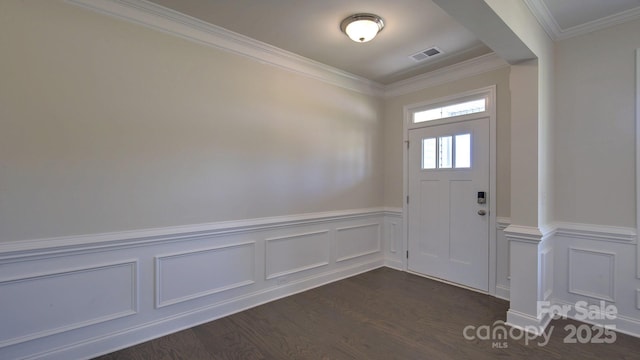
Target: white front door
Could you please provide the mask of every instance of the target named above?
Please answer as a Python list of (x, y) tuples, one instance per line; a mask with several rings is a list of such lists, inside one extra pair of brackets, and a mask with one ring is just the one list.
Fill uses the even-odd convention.
[(487, 117), (409, 130), (408, 229), (408, 266), (409, 270), (488, 292), (489, 266), (489, 227), (490, 141), (490, 121)]

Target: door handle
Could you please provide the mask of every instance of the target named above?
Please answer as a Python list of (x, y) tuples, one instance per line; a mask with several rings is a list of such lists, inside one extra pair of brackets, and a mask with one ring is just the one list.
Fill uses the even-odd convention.
[(487, 215), (486, 214), (486, 211), (484, 210), (478, 210), (478, 215), (483, 216)]

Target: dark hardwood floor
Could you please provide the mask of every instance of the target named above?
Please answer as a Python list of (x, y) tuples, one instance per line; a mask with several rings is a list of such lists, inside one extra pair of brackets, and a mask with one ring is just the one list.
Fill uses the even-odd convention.
[[(618, 333), (614, 344), (566, 344), (562, 341), (569, 335), (564, 326), (582, 324), (571, 320), (553, 320), (547, 331), (552, 331), (546, 346), (539, 346), (545, 338), (532, 339), (526, 343), (525, 339), (510, 339), (498, 341), (501, 349), (491, 340), (466, 340), (462, 331), (469, 325), (493, 325), (496, 320), (505, 320), (508, 302), (399, 271), (382, 268), (266, 304), (199, 326), (100, 357), (99, 360), (142, 359), (356, 359), (487, 359), (512, 358), (543, 359), (640, 359), (640, 339)], [(467, 335), (477, 334), (468, 330)]]

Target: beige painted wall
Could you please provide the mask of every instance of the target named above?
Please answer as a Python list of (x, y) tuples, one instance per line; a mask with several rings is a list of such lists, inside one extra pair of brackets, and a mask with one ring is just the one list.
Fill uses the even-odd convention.
[(1, 0), (0, 4), (0, 188), (0, 242), (28, 239), (323, 211), (382, 206), (383, 176), (381, 104), (379, 100), (244, 58), (69, 5), (60, 0), (36, 1)]
[(511, 102), (509, 88), (509, 67), (501, 69), (423, 90), (384, 100), (384, 107), (385, 120), (384, 127), (384, 143), (385, 147), (384, 158), (385, 167), (384, 186), (384, 200), (386, 206), (402, 207), (403, 175), (403, 110), (405, 106), (488, 86), (496, 84), (497, 90), (497, 202), (497, 217), (510, 217), (510, 151), (511, 147), (510, 138), (510, 110)]
[(640, 21), (637, 20), (603, 30), (558, 42), (556, 46), (556, 120), (554, 125), (556, 189), (555, 194), (556, 220), (580, 223), (635, 227), (635, 167), (634, 148), (635, 140), (634, 99), (635, 89), (635, 50), (640, 47)]

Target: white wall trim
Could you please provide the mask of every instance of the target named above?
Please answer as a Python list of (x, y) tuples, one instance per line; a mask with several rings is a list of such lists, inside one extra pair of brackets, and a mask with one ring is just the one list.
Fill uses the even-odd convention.
[[(510, 289), (508, 284), (499, 283), (503, 280), (510, 281), (510, 269), (511, 265), (510, 252), (511, 243), (510, 242), (504, 233), (504, 231), (511, 223), (511, 218), (505, 217), (496, 217), (496, 235), (497, 247), (501, 246), (498, 240), (498, 233), (502, 232), (506, 240), (506, 257), (502, 258), (498, 257), (496, 259), (496, 267), (500, 262), (504, 262), (506, 265), (506, 274), (505, 278), (501, 279), (497, 277), (496, 280), (497, 281), (496, 288), (496, 297), (502, 298), (508, 300), (510, 295)], [(496, 276), (500, 276), (499, 272), (496, 270)], [(496, 253), (499, 254), (498, 250), (496, 248)]]
[(393, 259), (385, 259), (385, 261), (384, 266), (396, 270), (401, 271), (405, 271), (403, 263), (401, 261)]
[[(637, 234), (635, 228), (588, 224), (564, 222), (554, 222), (545, 227), (540, 228), (516, 225), (512, 225), (505, 221), (506, 226), (508, 227), (504, 228), (505, 234), (509, 239), (525, 241), (531, 241), (538, 242), (552, 235), (568, 237), (586, 240), (614, 242), (633, 244), (637, 244)], [(499, 222), (498, 227), (501, 226)]]
[(385, 213), (383, 226), (385, 245), (384, 251), (385, 257), (385, 266), (398, 270), (404, 271), (404, 264), (402, 260), (405, 259), (405, 253), (402, 232), (403, 221), (402, 208), (385, 208)]
[(227, 249), (248, 246), (255, 248), (255, 241), (248, 242), (234, 243), (226, 245), (191, 251), (174, 253), (155, 257), (155, 308), (159, 309), (163, 307), (195, 299), (202, 297), (245, 286), (250, 285), (255, 283), (255, 268), (253, 278), (217, 287), (212, 288), (193, 294), (176, 298), (168, 299), (164, 298), (162, 270), (163, 270), (163, 262), (172, 259), (213, 252), (216, 252)]
[(58, 253), (68, 253), (72, 251), (82, 251), (86, 250), (95, 251), (124, 246), (138, 246), (158, 243), (177, 241), (187, 238), (206, 237), (246, 232), (252, 230), (263, 230), (275, 228), (316, 223), (324, 223), (339, 220), (353, 219), (379, 215), (384, 215), (385, 207), (347, 210), (290, 215), (282, 216), (187, 225), (126, 231), (51, 238), (15, 241), (0, 244), (0, 260), (21, 259), (28, 257), (44, 255), (50, 257)]
[[(139, 306), (139, 276), (138, 272), (139, 266), (138, 260), (132, 259), (122, 261), (93, 265), (93, 266), (62, 269), (55, 271), (35, 274), (31, 274), (14, 278), (0, 279), (0, 288), (8, 285), (51, 278), (57, 278), (67, 276), (72, 276), (76, 274), (94, 272), (117, 267), (129, 267), (131, 279), (131, 290), (130, 307), (121, 311), (81, 321), (73, 322), (65, 325), (39, 331), (7, 339), (0, 339), (0, 349), (6, 347), (42, 338), (93, 325), (99, 324), (137, 314)], [(8, 311), (4, 307), (2, 311)], [(43, 309), (33, 309), (40, 311)]]
[(379, 223), (367, 223), (358, 225), (336, 228), (336, 234), (337, 234), (351, 230), (360, 229), (370, 227), (375, 227), (377, 236), (376, 237), (376, 247), (372, 249), (365, 251), (347, 255), (336, 258), (336, 263), (338, 263), (358, 258), (377, 253), (381, 251), (381, 228)]
[(265, 239), (265, 280), (269, 280), (320, 267), (328, 265), (330, 262), (330, 245), (329, 241), (326, 242), (325, 257), (320, 261), (303, 265), (278, 272), (274, 272), (270, 271), (269, 261), (270, 255), (270, 243), (287, 240), (298, 239), (316, 235), (325, 235), (328, 237), (330, 233), (330, 229), (323, 229), (318, 231), (308, 232), (268, 238)]
[(382, 95), (383, 86), (370, 80), (301, 56), (209, 23), (144, 0), (65, 0), (69, 3), (157, 30), (203, 45), (223, 50), (250, 58), (261, 63), (265, 63), (305, 76), (354, 91), (376, 96)]
[(552, 226), (555, 230), (556, 235), (560, 236), (590, 240), (616, 242), (634, 244), (637, 242), (637, 234), (634, 228), (587, 224), (563, 222), (557, 222), (552, 224)]
[(584, 319), (583, 317), (577, 318), (575, 308), (574, 310), (575, 304), (561, 299), (554, 298), (551, 302), (553, 304), (566, 307), (572, 310), (565, 314), (569, 318), (574, 319), (589, 324), (601, 326), (610, 325), (615, 325), (614, 331), (636, 337), (640, 337), (640, 320), (617, 314), (615, 319), (608, 319), (604, 316), (600, 316), (601, 320), (594, 320)]
[[(636, 80), (635, 97), (636, 101), (635, 108), (635, 155), (636, 177), (635, 181), (636, 185), (636, 234), (640, 234), (640, 47), (636, 51)], [(636, 277), (640, 279), (640, 246), (637, 246), (636, 267)]]
[(494, 53), (490, 53), (440, 69), (436, 70), (404, 80), (399, 81), (385, 86), (384, 96), (387, 98), (399, 96), (446, 83), (477, 75), (509, 66), (509, 64)]
[(548, 300), (551, 296), (553, 292), (554, 286), (554, 258), (554, 250), (553, 246), (550, 246), (540, 252), (540, 265), (541, 273), (540, 282), (541, 282), (540, 286), (542, 297), (544, 301)]
[[(588, 225), (593, 229), (598, 231), (595, 237), (593, 233), (575, 232), (569, 235), (565, 231), (566, 223), (559, 223), (556, 235), (553, 239), (554, 251), (556, 255), (554, 263), (554, 289), (551, 297), (552, 303), (562, 305), (574, 305), (579, 301), (585, 301), (590, 304), (597, 304), (601, 301), (617, 306), (617, 314), (615, 319), (584, 321), (599, 325), (615, 325), (617, 331), (635, 336), (640, 338), (640, 321), (636, 302), (640, 299), (640, 291), (634, 270), (636, 266), (636, 259), (635, 254), (637, 245), (631, 236), (623, 242), (619, 238), (619, 231), (615, 231), (616, 228)], [(630, 228), (619, 228), (626, 232)], [(568, 317), (574, 318), (571, 312)]]
[[(568, 250), (568, 292), (575, 295), (585, 296), (594, 299), (615, 302), (616, 267), (615, 266), (616, 254), (611, 252), (607, 252), (573, 247), (569, 247)], [(607, 293), (597, 293), (580, 289), (576, 287), (575, 281), (576, 274), (581, 274), (582, 272), (577, 273), (573, 271), (574, 267), (578, 262), (574, 260), (578, 253), (589, 254), (607, 258), (609, 267), (609, 278), (605, 280), (608, 285)]]
[(382, 210), (385, 212), (385, 215), (398, 216), (402, 216), (403, 210), (403, 208), (399, 207), (400, 208), (394, 207), (386, 207)]
[(45, 358), (50, 359), (91, 358), (115, 351), (114, 344), (120, 349), (124, 348), (205, 323), (267, 303), (337, 281), (364, 273), (383, 266), (382, 261), (378, 259), (307, 277), (297, 281), (293, 281), (280, 287), (274, 287), (233, 298), (228, 300), (203, 307), (191, 308), (183, 312), (167, 317), (157, 319), (79, 342), (74, 343), (31, 356), (29, 359), (36, 359)]
[(204, 45), (250, 58), (261, 63), (266, 63), (291, 72), (368, 95), (391, 97), (397, 96), (509, 66), (507, 62), (498, 57), (495, 53), (488, 54), (424, 74), (390, 84), (386, 86), (370, 80), (301, 56), (209, 23), (145, 0), (66, 0), (66, 2), (103, 14), (108, 15)]
[(560, 32), (560, 28), (546, 5), (543, 0), (524, 0), (524, 2), (535, 17), (546, 33), (550, 36), (552, 40), (556, 41)]
[(536, 227), (525, 226), (509, 224), (504, 230), (505, 235), (509, 241), (517, 241), (534, 243), (538, 243), (542, 241), (549, 236), (553, 235), (553, 231), (543, 229)]
[(541, 335), (549, 324), (552, 319), (548, 314), (546, 314), (540, 318), (533, 317), (527, 314), (511, 309), (509, 309), (507, 313), (507, 319), (506, 324), (508, 325), (536, 335)]
[(501, 284), (497, 284), (496, 286), (496, 290), (495, 297), (508, 301), (509, 301), (510, 297), (510, 288), (506, 286)]
[(561, 28), (554, 18), (543, 0), (523, 0), (527, 6), (534, 15), (547, 34), (555, 41), (562, 40), (585, 34), (591, 32), (640, 18), (640, 7), (633, 8), (622, 12), (598, 19), (582, 24), (567, 28)]
[(511, 223), (511, 218), (505, 217), (496, 217), (496, 228), (499, 230), (503, 230), (507, 228)]
[[(0, 297), (0, 305), (20, 318), (8, 318), (16, 324), (0, 331), (0, 358), (41, 358), (54, 359), (89, 358), (212, 320), (286, 296), (384, 266), (383, 229), (388, 219), (384, 207), (319, 213), (103, 234), (97, 234), (98, 242), (90, 235), (70, 239), (61, 238), (46, 246), (45, 240), (30, 241), (25, 244), (3, 244), (12, 251), (0, 252), (0, 286), (9, 296)], [(55, 316), (39, 317), (39, 311), (50, 303), (56, 308)], [(283, 266), (269, 268), (270, 259)], [(44, 249), (33, 249), (33, 243), (45, 245)], [(107, 299), (97, 289), (110, 292)], [(397, 214), (392, 220), (399, 224)]]

